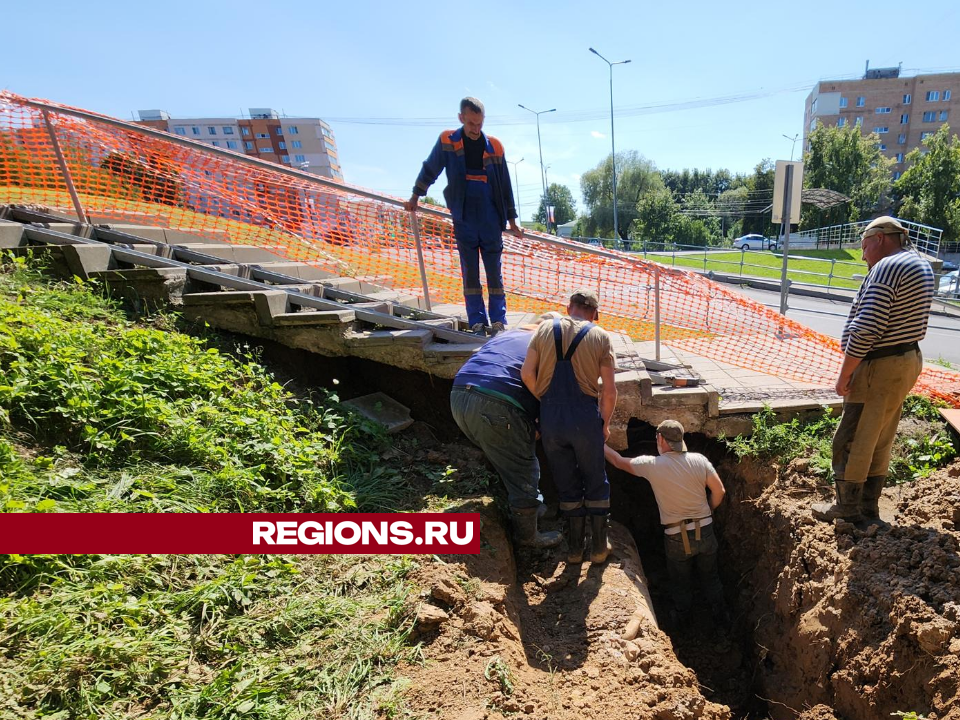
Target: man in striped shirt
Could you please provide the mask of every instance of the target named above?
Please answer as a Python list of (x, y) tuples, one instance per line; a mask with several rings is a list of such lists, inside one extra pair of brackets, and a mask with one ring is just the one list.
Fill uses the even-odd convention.
[(907, 231), (895, 218), (884, 216), (870, 222), (861, 236), (861, 247), (869, 272), (855, 298), (842, 334), (841, 345), (844, 355), (835, 391), (844, 398), (842, 417), (833, 440), (833, 469), (836, 481), (836, 504), (814, 504), (813, 516), (828, 522), (837, 519), (881, 525), (878, 503), (885, 481), (903, 402), (922, 370), (922, 357), (918, 342), (924, 338), (934, 289), (934, 277), (930, 264), (913, 249)]

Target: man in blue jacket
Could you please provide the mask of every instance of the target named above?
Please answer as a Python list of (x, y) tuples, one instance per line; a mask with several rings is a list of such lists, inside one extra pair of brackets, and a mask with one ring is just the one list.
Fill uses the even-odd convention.
[(468, 439), (481, 448), (500, 476), (507, 490), (515, 541), (521, 545), (544, 548), (557, 546), (562, 538), (558, 532), (540, 533), (537, 527), (538, 513), (541, 503), (539, 488), (540, 468), (536, 454), (536, 422), (540, 404), (522, 382), (521, 370), (533, 326), (524, 326), (520, 329), (507, 331), (488, 341), (465, 363), (455, 377), (450, 400), (453, 417)]
[[(468, 322), (474, 333), (495, 335), (506, 326), (506, 304), (501, 271), (502, 233), (508, 223), (511, 232), (521, 239), (524, 233), (516, 222), (517, 215), (508, 168), (502, 144), (495, 138), (483, 134), (484, 106), (477, 98), (468, 97), (461, 100), (459, 118), (462, 128), (442, 132), (429, 156), (424, 162), (410, 198), (403, 206), (412, 212), (442, 171), (446, 170), (447, 186), (444, 190), (444, 197), (453, 219), (455, 236), (460, 257)], [(484, 306), (480, 274), (481, 258), (486, 272), (489, 300), (489, 317)]]

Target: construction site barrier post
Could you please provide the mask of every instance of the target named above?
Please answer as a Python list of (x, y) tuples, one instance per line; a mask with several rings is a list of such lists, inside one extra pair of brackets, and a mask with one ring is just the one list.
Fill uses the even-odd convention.
[(661, 356), (661, 345), (660, 338), (661, 330), (660, 307), (660, 267), (655, 265), (653, 269), (655, 289), (654, 315), (655, 325), (655, 359), (660, 362)]
[(81, 203), (74, 184), (69, 168), (63, 155), (59, 141), (46, 109), (41, 109), (42, 115), (60, 169), (70, 196), (79, 219), (81, 223), (90, 224), (89, 219)]
[(410, 212), (411, 226), (418, 260), (419, 270), (424, 297), (425, 310), (429, 311), (432, 309), (427, 278), (418, 218), (415, 210)]

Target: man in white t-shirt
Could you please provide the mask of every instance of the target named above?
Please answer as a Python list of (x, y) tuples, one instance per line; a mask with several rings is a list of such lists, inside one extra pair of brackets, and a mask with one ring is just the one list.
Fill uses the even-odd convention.
[(692, 573), (696, 567), (702, 592), (708, 603), (714, 620), (723, 626), (729, 623), (719, 575), (717, 557), (718, 545), (714, 530), (712, 512), (721, 502), (725, 494), (723, 483), (709, 460), (701, 454), (688, 452), (683, 437), (685, 428), (676, 420), (667, 420), (658, 425), (656, 438), (659, 456), (641, 456), (625, 458), (607, 445), (604, 451), (606, 460), (617, 468), (649, 481), (656, 497), (662, 523), (665, 529), (664, 542), (674, 604), (674, 622), (682, 623), (693, 606)]

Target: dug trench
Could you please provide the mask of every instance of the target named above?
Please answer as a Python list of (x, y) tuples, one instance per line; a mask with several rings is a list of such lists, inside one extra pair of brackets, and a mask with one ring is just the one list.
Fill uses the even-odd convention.
[[(656, 504), (647, 482), (610, 469), (614, 553), (604, 566), (567, 567), (564, 547), (541, 551), (513, 548), (498, 483), (490, 483), (491, 499), (474, 504), (484, 515), (480, 555), (425, 557), (415, 575), (418, 620), (413, 640), (422, 644), (423, 661), (398, 668), (403, 699), (412, 717), (476, 720), (513, 717), (687, 720), (743, 719), (866, 720), (912, 711), (932, 720), (960, 720), (960, 461), (901, 488), (886, 488), (881, 508), (892, 529), (862, 531), (851, 525), (816, 523), (809, 514), (810, 504), (830, 496), (802, 457), (783, 468), (772, 462), (737, 461), (719, 441), (692, 435), (687, 443), (712, 459), (727, 487), (727, 497), (716, 513), (722, 573), (732, 624), (717, 628), (704, 607), (680, 628), (669, 623), (670, 594)], [(347, 378), (336, 387), (344, 396), (381, 390), (410, 405), (418, 422), (421, 457), (439, 466), (474, 467), (483, 464), (483, 455), (456, 432), (447, 407), (449, 383), (357, 361), (329, 361), (286, 355), (284, 364), (308, 383), (328, 384), (333, 377)], [(653, 428), (639, 422), (630, 426), (628, 455), (654, 452)], [(544, 462), (542, 485), (548, 504), (554, 506), (548, 465)], [(541, 523), (545, 529), (563, 529), (552, 512)]]

